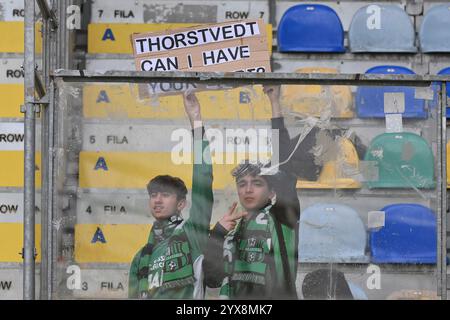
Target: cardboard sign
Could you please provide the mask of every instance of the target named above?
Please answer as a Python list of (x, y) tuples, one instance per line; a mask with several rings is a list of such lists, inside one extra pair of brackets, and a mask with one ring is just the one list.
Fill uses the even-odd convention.
[[(252, 20), (234, 21), (217, 24), (211, 24), (160, 32), (141, 34), (133, 34), (131, 38), (135, 60), (136, 71), (186, 71), (209, 72), (270, 72), (270, 52), (268, 47), (266, 27), (262, 19)], [(144, 99), (154, 95), (180, 94), (180, 90), (171, 89), (163, 90), (160, 84), (139, 85), (139, 96)], [(195, 83), (194, 91), (205, 90), (231, 89), (231, 86), (203, 86)], [(189, 89), (182, 87), (182, 91)]]

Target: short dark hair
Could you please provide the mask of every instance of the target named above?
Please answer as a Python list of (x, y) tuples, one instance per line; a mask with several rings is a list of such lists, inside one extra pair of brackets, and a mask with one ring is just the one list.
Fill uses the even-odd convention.
[(236, 183), (241, 178), (245, 176), (249, 175), (253, 177), (259, 176), (265, 180), (267, 182), (269, 189), (273, 189), (274, 188), (274, 184), (272, 180), (269, 175), (260, 174), (262, 173), (261, 169), (263, 168), (270, 167), (270, 163), (265, 165), (259, 162), (255, 163), (252, 163), (247, 160), (245, 160), (245, 161), (237, 166), (232, 170), (231, 174), (235, 179)]
[(155, 192), (171, 192), (176, 194), (178, 200), (186, 199), (187, 191), (186, 185), (180, 178), (167, 175), (160, 175), (153, 178), (147, 185), (147, 190), (149, 195)]

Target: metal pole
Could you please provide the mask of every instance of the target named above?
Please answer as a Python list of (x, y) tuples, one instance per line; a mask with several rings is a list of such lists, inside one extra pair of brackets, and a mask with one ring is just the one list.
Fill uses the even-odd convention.
[(48, 109), (48, 120), (47, 124), (48, 128), (48, 146), (49, 144), (48, 153), (48, 177), (49, 185), (47, 191), (48, 192), (47, 199), (47, 208), (48, 214), (47, 223), (48, 237), (47, 241), (48, 251), (48, 260), (47, 281), (48, 299), (51, 300), (53, 293), (53, 272), (55, 264), (54, 263), (54, 248), (55, 244), (53, 239), (55, 239), (53, 232), (54, 232), (52, 225), (54, 209), (53, 210), (54, 196), (54, 156), (54, 104), (55, 100), (54, 93), (54, 82), (52, 81), (49, 89), (50, 101)]
[(37, 0), (38, 5), (40, 9), (40, 11), (44, 20), (44, 21), (48, 21), (51, 23), (51, 27), (54, 29), (58, 28), (56, 16), (49, 6), (47, 0)]
[[(43, 152), (41, 152), (42, 161), (41, 170), (41, 254), (42, 256), (40, 266), (40, 291), (39, 298), (42, 300), (46, 300), (48, 295), (46, 276), (48, 268), (48, 247), (47, 245), (48, 241), (47, 218), (48, 210), (47, 206), (48, 188), (49, 184), (47, 179), (48, 173), (48, 134), (47, 127), (48, 111), (46, 107), (41, 110), (41, 148)], [(42, 54), (43, 78), (45, 89), (48, 89), (49, 76), (48, 78), (50, 60), (49, 23), (48, 18), (46, 19), (43, 13), (44, 20), (43, 23), (43, 47)]]
[(447, 97), (446, 82), (441, 82), (441, 101), (440, 105), (441, 113), (440, 122), (441, 128), (441, 153), (440, 151), (441, 159), (441, 169), (442, 167), (441, 176), (441, 188), (442, 192), (441, 203), (441, 226), (439, 236), (441, 244), (440, 248), (441, 258), (440, 256), (441, 286), (440, 296), (442, 300), (447, 300), (447, 226), (447, 206), (446, 187), (447, 189), (446, 172), (446, 149), (443, 147), (446, 146), (446, 113)]
[(35, 83), (35, 0), (25, 0), (25, 51), (24, 63), (25, 77), (24, 81), (25, 93), (25, 122), (24, 131), (25, 135), (24, 150), (24, 242), (23, 257), (24, 261), (23, 280), (23, 296), (24, 300), (35, 300), (35, 107), (34, 103)]
[(268, 0), (269, 10), (269, 22), (272, 26), (273, 29), (276, 29), (277, 25), (276, 18), (276, 0)]
[(437, 160), (437, 196), (438, 200), (436, 221), (437, 227), (436, 233), (437, 231), (437, 295), (442, 297), (442, 259), (443, 255), (442, 248), (442, 232), (443, 226), (442, 219), (443, 213), (442, 200), (443, 196), (442, 167), (442, 151), (443, 147), (442, 124), (442, 102), (440, 101), (437, 111), (438, 114), (437, 119)]
[(69, 53), (65, 51), (72, 47), (69, 47), (67, 41), (68, 37), (66, 21), (66, 11), (70, 1), (64, 0), (62, 1), (58, 1), (58, 11), (60, 14), (60, 21), (58, 31), (58, 46), (56, 54), (57, 54), (57, 68), (69, 68), (68, 57)]
[(153, 82), (182, 83), (198, 82), (200, 84), (204, 83), (210, 85), (215, 84), (240, 86), (249, 84), (254, 85), (274, 84), (293, 85), (347, 85), (354, 86), (356, 81), (358, 85), (381, 86), (387, 86), (394, 85), (398, 86), (429, 87), (433, 82), (440, 81), (450, 81), (450, 76), (434, 76), (400, 75), (360, 74), (320, 74), (284, 73), (237, 73), (193, 72), (182, 72), (178, 71), (174, 72), (154, 71), (145, 72), (141, 71), (118, 71), (96, 72), (81, 70), (54, 70), (50, 76), (62, 78), (66, 82), (119, 82), (148, 83)]
[(52, 228), (53, 208), (52, 204), (53, 198), (53, 151), (53, 83), (50, 82), (50, 71), (56, 69), (55, 65), (57, 59), (55, 54), (56, 50), (57, 35), (55, 31), (58, 26), (57, 20), (52, 9), (55, 8), (56, 1), (51, 1), (51, 6), (45, 1), (37, 1), (44, 19), (43, 30), (43, 48), (42, 52), (43, 66), (43, 80), (49, 105), (42, 109), (41, 125), (42, 155), (42, 173), (41, 178), (42, 182), (41, 193), (41, 236), (41, 254), (42, 256), (40, 270), (40, 299), (46, 300), (50, 300), (52, 296), (53, 254), (53, 237)]

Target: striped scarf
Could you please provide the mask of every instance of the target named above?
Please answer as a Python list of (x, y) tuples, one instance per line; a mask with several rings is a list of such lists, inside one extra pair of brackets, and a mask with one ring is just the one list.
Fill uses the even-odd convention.
[[(155, 290), (163, 290), (181, 287), (194, 283), (192, 260), (189, 243), (182, 226), (183, 219), (176, 215), (164, 221), (156, 221), (150, 233), (147, 245), (142, 250), (138, 266), (139, 292), (140, 298), (148, 298), (152, 296)], [(153, 253), (162, 250), (161, 255), (158, 259), (162, 261), (154, 261), (155, 257), (151, 257)], [(164, 247), (158, 248), (165, 239), (167, 243)], [(162, 279), (156, 277), (155, 275), (161, 275)], [(153, 288), (153, 282), (158, 284)], [(151, 272), (154, 268), (157, 272)]]
[(220, 299), (226, 299), (235, 298), (247, 292), (250, 299), (252, 294), (264, 295), (266, 289), (271, 287), (271, 283), (275, 280), (272, 275), (275, 270), (273, 257), (271, 254), (272, 239), (271, 230), (274, 230), (273, 220), (268, 213), (273, 205), (269, 204), (258, 213), (253, 215), (246, 222), (243, 218), (235, 228), (227, 234), (223, 244), (225, 269), (226, 276), (223, 281), (220, 291)]

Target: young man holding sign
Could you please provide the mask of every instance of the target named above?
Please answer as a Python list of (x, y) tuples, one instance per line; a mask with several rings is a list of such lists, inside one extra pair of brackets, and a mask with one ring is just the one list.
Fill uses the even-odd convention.
[(129, 298), (158, 299), (204, 299), (204, 289), (202, 267), (203, 253), (207, 242), (213, 202), (212, 183), (212, 168), (208, 142), (204, 137), (204, 129), (201, 121), (200, 106), (196, 96), (192, 93), (184, 97), (184, 105), (193, 130), (194, 149), (194, 157), (192, 187), (192, 204), (189, 218), (185, 222), (180, 215), (186, 204), (187, 188), (181, 179), (166, 175), (158, 176), (151, 180), (147, 187), (150, 198), (149, 203), (151, 213), (156, 220), (149, 235), (148, 242), (135, 256), (131, 265), (129, 277)]
[[(279, 103), (280, 87), (265, 87), (264, 91), (268, 96), (272, 105), (272, 129), (279, 131), (279, 141), (272, 142), (279, 145), (280, 165), (276, 174), (269, 174), (272, 170), (261, 164), (244, 163), (235, 168), (232, 173), (235, 178), (239, 201), (245, 211), (237, 212), (237, 203), (233, 204), (230, 209), (216, 225), (212, 231), (205, 256), (204, 264), (205, 280), (209, 287), (221, 287), (220, 292), (221, 298), (239, 299), (297, 299), (295, 284), (298, 256), (298, 227), (300, 212), (300, 206), (296, 190), (297, 179), (292, 170), (289, 159), (291, 151), (289, 135), (285, 127)], [(277, 164), (271, 164), (277, 169)]]

